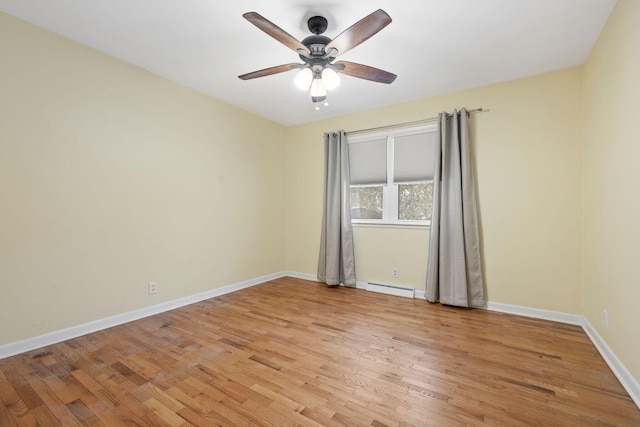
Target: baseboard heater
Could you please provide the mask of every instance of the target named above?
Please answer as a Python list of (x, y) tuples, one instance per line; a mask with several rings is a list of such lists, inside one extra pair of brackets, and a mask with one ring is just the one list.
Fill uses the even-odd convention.
[(369, 291), (398, 296), (409, 298), (414, 298), (415, 290), (414, 288), (406, 287), (398, 285), (378, 283), (368, 282), (366, 286), (366, 290)]

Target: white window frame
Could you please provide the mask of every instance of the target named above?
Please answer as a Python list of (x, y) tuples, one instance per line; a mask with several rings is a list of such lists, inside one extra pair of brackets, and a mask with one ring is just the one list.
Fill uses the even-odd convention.
[[(352, 225), (358, 226), (381, 227), (388, 227), (429, 228), (431, 220), (402, 220), (398, 219), (398, 210), (399, 206), (398, 193), (398, 183), (394, 183), (394, 149), (395, 137), (424, 133), (437, 132), (437, 123), (424, 125), (409, 128), (390, 130), (382, 132), (353, 136), (348, 138), (348, 143), (360, 143), (373, 140), (386, 138), (387, 144), (387, 183), (382, 185), (383, 191), (383, 219), (351, 219)], [(427, 183), (431, 181), (417, 181), (415, 182), (402, 182), (401, 184)], [(350, 187), (372, 187), (378, 185), (350, 185)]]

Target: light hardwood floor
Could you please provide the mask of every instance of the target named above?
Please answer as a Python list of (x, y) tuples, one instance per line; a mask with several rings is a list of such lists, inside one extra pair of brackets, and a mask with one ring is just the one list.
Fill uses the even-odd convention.
[(285, 278), (0, 361), (0, 426), (33, 425), (177, 426), (188, 425), (417, 426), (640, 426), (640, 410), (635, 406), (580, 327), (486, 311), (454, 308), (345, 288), (332, 289), (299, 279)]

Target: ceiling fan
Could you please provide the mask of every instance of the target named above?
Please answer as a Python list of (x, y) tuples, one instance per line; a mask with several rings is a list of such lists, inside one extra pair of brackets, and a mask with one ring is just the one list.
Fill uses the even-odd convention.
[(301, 41), (298, 40), (256, 12), (244, 13), (243, 17), (261, 30), (297, 53), (304, 63), (289, 63), (244, 74), (238, 77), (243, 80), (247, 80), (276, 74), (296, 69), (300, 70), (294, 81), (297, 86), (305, 90), (310, 90), (312, 100), (316, 105), (315, 109), (319, 109), (318, 103), (326, 100), (326, 90), (334, 88), (339, 84), (339, 78), (337, 73), (381, 83), (390, 84), (396, 79), (396, 75), (386, 71), (369, 66), (346, 61), (333, 62), (336, 58), (362, 43), (380, 31), (392, 21), (387, 13), (380, 9), (357, 22), (333, 39), (323, 35), (328, 25), (327, 19), (321, 16), (313, 16), (308, 20), (307, 25), (312, 34)]

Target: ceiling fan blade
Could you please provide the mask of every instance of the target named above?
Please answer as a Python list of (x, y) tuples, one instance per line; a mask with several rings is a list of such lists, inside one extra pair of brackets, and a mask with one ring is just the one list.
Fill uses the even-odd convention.
[[(346, 61), (339, 61), (333, 64), (339, 67), (334, 70), (338, 72), (355, 77), (381, 83), (390, 84), (398, 77), (394, 74), (383, 70), (368, 66)], [(344, 69), (338, 69), (342, 67), (339, 66), (343, 65)]]
[(252, 72), (238, 76), (241, 80), (247, 80), (267, 76), (280, 73), (289, 71), (293, 69), (300, 68), (301, 64), (293, 63), (289, 63), (260, 70)]
[(388, 14), (380, 8), (351, 26), (336, 37), (325, 47), (325, 51), (329, 52), (332, 48), (337, 50), (337, 54), (333, 56), (341, 55), (362, 43), (374, 35), (388, 25), (392, 20)]
[(307, 47), (288, 33), (259, 14), (255, 12), (248, 12), (242, 15), (242, 16), (261, 30), (276, 40), (293, 50), (297, 52), (301, 50), (307, 54), (311, 53)]

